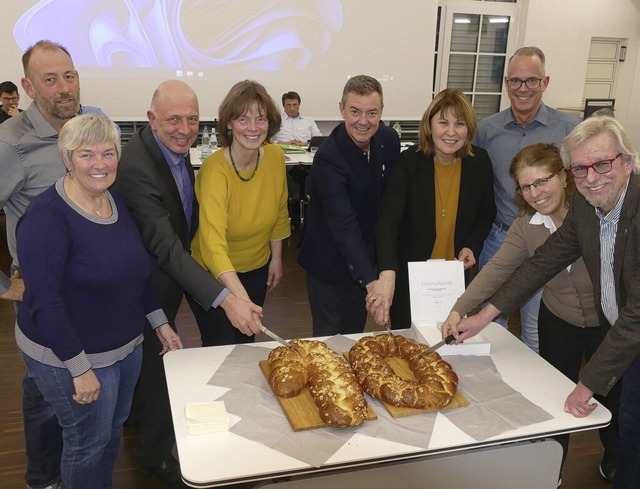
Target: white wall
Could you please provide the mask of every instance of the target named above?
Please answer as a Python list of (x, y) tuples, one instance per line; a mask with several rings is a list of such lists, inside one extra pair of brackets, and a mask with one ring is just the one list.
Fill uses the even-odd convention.
[(553, 107), (572, 107), (581, 105), (591, 37), (628, 38), (626, 61), (619, 63), (616, 93), (616, 117), (628, 132), (637, 151), (640, 151), (640, 84), (634, 84), (635, 80), (640, 80), (640, 0), (529, 0), (520, 29), (518, 45), (536, 45), (544, 51), (547, 59), (546, 69), (551, 81), (544, 97), (544, 102)]

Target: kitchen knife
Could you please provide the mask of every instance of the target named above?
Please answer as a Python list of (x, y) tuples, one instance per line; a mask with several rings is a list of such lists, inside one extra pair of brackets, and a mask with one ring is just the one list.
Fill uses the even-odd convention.
[(450, 335), (441, 341), (429, 347), (425, 352), (425, 353), (430, 352), (436, 351), (436, 350), (445, 345), (452, 343), (455, 339), (454, 335)]
[(388, 321), (384, 323), (384, 327), (387, 333), (391, 335), (391, 326), (389, 321)]
[(264, 325), (260, 324), (260, 329), (262, 332), (266, 334), (273, 339), (279, 342), (283, 345), (287, 347), (291, 347), (290, 343), (281, 337), (264, 326)]

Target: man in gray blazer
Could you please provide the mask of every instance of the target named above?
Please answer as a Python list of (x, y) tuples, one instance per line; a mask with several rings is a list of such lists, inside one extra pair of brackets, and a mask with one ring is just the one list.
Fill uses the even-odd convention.
[[(142, 235), (143, 241), (154, 262), (152, 281), (160, 297), (162, 305), (171, 325), (175, 329), (175, 318), (186, 291), (191, 307), (222, 307), (236, 328), (248, 335), (256, 334), (263, 308), (235, 297), (190, 256), (191, 240), (196, 231), (198, 223), (198, 206), (193, 189), (194, 173), (189, 157), (189, 150), (199, 134), (199, 109), (197, 96), (189, 86), (181, 81), (169, 80), (160, 84), (153, 95), (150, 109), (147, 113), (150, 124), (138, 131), (124, 147), (114, 188), (123, 198)], [(172, 481), (180, 480), (179, 465), (171, 453), (175, 441), (162, 359), (159, 355), (162, 346), (149, 327), (146, 326), (141, 376), (136, 389), (130, 422), (139, 426), (139, 444), (136, 452), (141, 469), (165, 480)]]
[(568, 396), (564, 407), (565, 411), (577, 417), (588, 416), (598, 405), (589, 401), (594, 394), (606, 395), (618, 381), (623, 382), (619, 419), (620, 439), (614, 488), (640, 488), (640, 175), (640, 162), (625, 131), (617, 121), (610, 117), (592, 117), (579, 124), (562, 142), (561, 153), (566, 170), (574, 176), (577, 190), (563, 224), (518, 270), (496, 293), (482, 311), (456, 324), (443, 324), (443, 334), (453, 333), (458, 343), (474, 335), (500, 312), (510, 314), (515, 308), (556, 274), (582, 256), (593, 284), (596, 306), (605, 337), (599, 348), (581, 371), (577, 386)]

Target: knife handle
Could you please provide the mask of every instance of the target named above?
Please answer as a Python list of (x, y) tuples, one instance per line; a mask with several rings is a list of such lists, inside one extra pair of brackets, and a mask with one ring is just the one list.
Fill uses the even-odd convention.
[(455, 341), (455, 337), (451, 334), (445, 338), (445, 342), (448, 346), (451, 343)]

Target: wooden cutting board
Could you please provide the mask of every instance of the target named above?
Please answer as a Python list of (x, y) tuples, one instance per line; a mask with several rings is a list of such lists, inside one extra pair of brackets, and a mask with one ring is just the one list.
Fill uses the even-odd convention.
[[(298, 431), (328, 427), (321, 418), (319, 412), (308, 387), (305, 387), (299, 395), (289, 398), (284, 398), (274, 394), (279, 403), (293, 430)], [(267, 381), (270, 373), (270, 369), (267, 360), (260, 360), (259, 365)], [(368, 412), (367, 417), (367, 421), (378, 419), (371, 406), (367, 405)]]
[[(390, 414), (394, 417), (401, 417), (427, 413), (428, 412), (453, 409), (467, 406), (469, 402), (458, 390), (449, 404), (445, 407), (440, 409), (434, 408), (418, 409), (394, 406), (383, 401), (380, 401), (385, 407)], [(396, 374), (406, 380), (410, 380), (417, 381), (409, 367), (407, 361), (398, 357), (388, 357), (384, 360), (389, 364)], [(343, 354), (348, 360), (349, 356), (347, 351)]]

